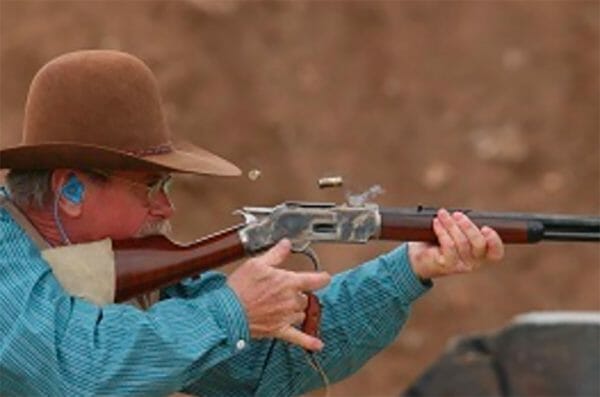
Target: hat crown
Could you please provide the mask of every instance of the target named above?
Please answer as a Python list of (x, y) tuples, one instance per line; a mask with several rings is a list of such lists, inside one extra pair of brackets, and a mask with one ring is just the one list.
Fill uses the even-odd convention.
[(26, 105), (23, 138), (23, 144), (27, 145), (58, 142), (74, 142), (110, 148), (131, 153), (143, 153), (170, 145), (170, 135), (162, 109), (157, 82), (150, 69), (138, 58), (122, 52), (107, 50), (88, 50), (62, 55), (44, 66), (34, 78), (31, 84)]
[(157, 82), (152, 72), (141, 60), (127, 53), (109, 50), (88, 50), (69, 53), (52, 60), (37, 73), (30, 86), (25, 112), (23, 139), (19, 145), (0, 149), (0, 169), (24, 170), (66, 168), (133, 170), (153, 172), (179, 172), (206, 175), (235, 176), (241, 172), (234, 164), (191, 143), (180, 140), (172, 142), (163, 111)]

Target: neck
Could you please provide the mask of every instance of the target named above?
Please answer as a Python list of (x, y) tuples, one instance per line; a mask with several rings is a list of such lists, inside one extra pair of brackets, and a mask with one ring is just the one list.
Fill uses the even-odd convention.
[(51, 245), (55, 247), (65, 245), (58, 229), (51, 209), (43, 208), (42, 209), (29, 207), (19, 207), (22, 212), (26, 215), (29, 220), (46, 241)]

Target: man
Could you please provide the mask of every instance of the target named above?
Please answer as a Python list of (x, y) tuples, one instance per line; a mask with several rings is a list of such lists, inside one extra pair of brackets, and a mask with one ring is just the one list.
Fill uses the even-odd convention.
[[(475, 227), (465, 215), (441, 211), (433, 224), (440, 246), (411, 242), (360, 266), (331, 278), (327, 273), (296, 273), (278, 268), (290, 253), (290, 241), (283, 240), (263, 255), (246, 261), (228, 277), (211, 271), (194, 280), (186, 280), (163, 291), (161, 300), (144, 311), (127, 304), (97, 305), (69, 294), (57, 281), (42, 253), (59, 247), (68, 248), (103, 239), (124, 239), (164, 231), (174, 210), (167, 193), (168, 178), (172, 172), (228, 176), (240, 174), (233, 164), (191, 144), (172, 142), (161, 107), (156, 82), (150, 70), (138, 58), (115, 51), (81, 51), (60, 56), (43, 67), (32, 82), (27, 100), (22, 145), (0, 150), (0, 168), (10, 169), (0, 214), (0, 396), (166, 395), (179, 390), (206, 396), (297, 395), (352, 374), (381, 349), (393, 341), (408, 316), (411, 303), (431, 286), (430, 278), (471, 271), (487, 260), (500, 260), (504, 246), (493, 229)], [(302, 333), (296, 326), (303, 321), (307, 300), (305, 292), (316, 290), (324, 309), (319, 338)], [(308, 360), (304, 349), (317, 352), (315, 361)], [(79, 259), (82, 264), (95, 259), (90, 256)]]

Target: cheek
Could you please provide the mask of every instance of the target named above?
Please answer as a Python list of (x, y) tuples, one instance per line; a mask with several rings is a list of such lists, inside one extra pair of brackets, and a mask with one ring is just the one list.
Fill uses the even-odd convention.
[(147, 215), (147, 209), (140, 204), (139, 201), (127, 195), (116, 195), (114, 194), (109, 197), (99, 197), (95, 202), (91, 202), (87, 212), (90, 218), (89, 225), (93, 225), (95, 230), (91, 231), (97, 237), (102, 238), (109, 237), (113, 239), (125, 239), (133, 237), (145, 222)]
[(146, 211), (141, 211), (135, 208), (127, 210), (121, 208), (112, 214), (108, 227), (111, 231), (111, 237), (115, 239), (121, 239), (130, 238), (135, 235), (145, 222), (146, 216)]

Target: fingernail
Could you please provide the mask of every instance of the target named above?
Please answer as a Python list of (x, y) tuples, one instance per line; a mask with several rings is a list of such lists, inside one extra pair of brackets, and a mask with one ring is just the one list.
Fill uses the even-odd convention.
[(291, 241), (289, 239), (285, 238), (281, 240), (280, 240), (279, 244), (284, 247), (289, 247), (291, 245)]

